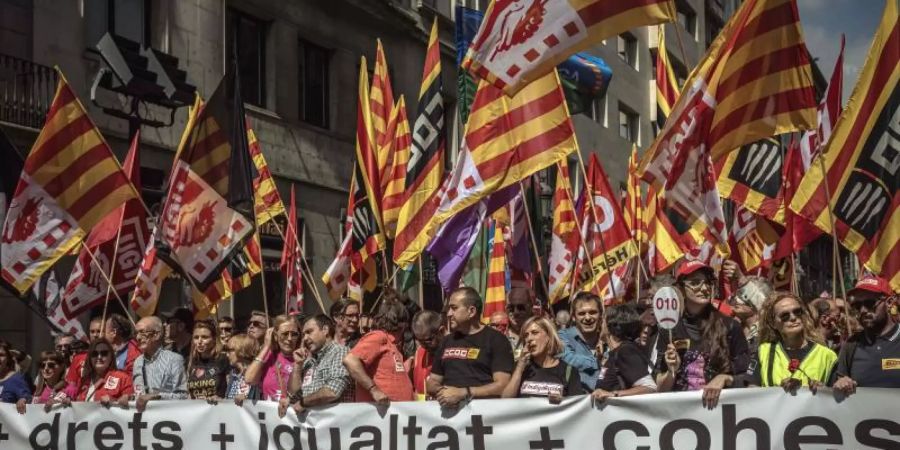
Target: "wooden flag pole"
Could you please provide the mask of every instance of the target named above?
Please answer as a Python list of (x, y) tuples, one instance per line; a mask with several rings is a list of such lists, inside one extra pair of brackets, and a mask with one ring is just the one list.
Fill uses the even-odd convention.
[[(580, 148), (576, 145), (575, 153), (577, 154), (579, 164), (587, 187), (590, 187), (589, 191), (593, 189), (593, 186), (590, 186), (585, 164), (584, 163), (583, 158), (580, 152)], [(610, 266), (604, 262), (604, 266), (609, 278), (609, 284), (614, 298), (618, 297), (615, 286), (611, 269), (608, 267)], [(590, 191), (591, 198), (584, 200), (586, 201), (590, 201), (590, 209), (594, 218), (594, 224), (600, 224), (599, 217), (596, 210), (596, 206), (593, 199), (593, 193)], [(604, 257), (608, 252), (602, 232), (599, 233), (599, 241)], [(591, 265), (593, 265), (593, 260), (589, 257)]]
[(528, 224), (528, 231), (538, 273), (549, 297), (549, 282), (545, 273), (543, 272), (540, 255), (533, 229), (531, 217), (529, 210), (528, 203), (524, 197), (526, 191), (523, 182), (519, 180), (520, 191), (523, 196), (522, 202)]
[[(325, 308), (317, 287), (312, 277), (312, 272), (307, 263), (305, 258), (301, 257), (301, 268), (307, 270), (304, 274), (313, 288), (313, 294), (323, 313), (327, 312)], [(284, 241), (286, 240), (286, 236), (283, 230), (276, 220), (273, 217), (272, 222), (275, 225), (276, 229)], [(297, 233), (295, 233), (295, 242), (297, 246), (302, 248), (299, 243)], [(259, 251), (263, 251), (261, 247)]]
[[(86, 244), (82, 241), (81, 243), (83, 248), (92, 260), (92, 264), (95, 265), (106, 282), (110, 285), (112, 284), (112, 281), (108, 274), (103, 269), (95, 255)], [(124, 302), (116, 291), (112, 290), (113, 295), (114, 295), (124, 309), (125, 314), (129, 319), (133, 325), (137, 325), (129, 312), (130, 309)]]
[[(830, 223), (833, 246), (833, 267), (832, 280), (833, 290), (832, 297), (834, 298), (837, 294), (837, 289), (833, 286), (839, 282), (841, 296), (845, 303), (849, 305), (849, 299), (847, 299), (844, 284), (843, 271), (839, 260), (840, 256), (839, 246), (831, 197), (827, 171), (824, 162), (824, 153), (820, 153), (816, 158), (821, 168), (823, 176), (823, 180), (828, 208), (828, 215)], [(852, 332), (852, 325), (848, 314), (844, 314), (848, 337)]]
[[(113, 257), (110, 264), (110, 279), (114, 278), (116, 263), (121, 233), (123, 226), (118, 226), (114, 247)], [(101, 330), (104, 330), (105, 326), (109, 300), (111, 291), (113, 287), (113, 283), (107, 283), (107, 290), (105, 295), (103, 311), (101, 317)], [(131, 316), (128, 312), (130, 308), (126, 308), (126, 315)], [(83, 240), (82, 242), (82, 246), (87, 247)]]
[[(579, 240), (581, 248), (584, 251), (588, 258), (590, 258), (590, 253), (587, 247), (585, 240), (581, 238), (582, 224), (581, 224), (577, 213), (572, 215), (577, 228), (576, 232), (579, 234)], [(570, 191), (569, 186), (565, 190), (568, 197), (573, 206), (573, 213), (576, 203), (573, 192)], [(588, 264), (592, 275), (592, 279), (596, 278), (596, 271), (592, 264)], [(560, 163), (557, 163), (557, 168), (560, 173), (563, 169)], [(573, 268), (573, 279), (575, 278), (574, 267)], [(574, 282), (573, 284), (572, 290), (574, 294)], [(576, 259), (577, 261), (577, 254)]]
[(422, 262), (421, 253), (418, 258), (418, 273), (419, 277), (418, 281), (419, 299), (419, 307), (424, 310), (424, 282)]
[[(262, 293), (264, 312), (268, 318), (269, 316), (267, 290), (267, 286), (265, 274), (265, 265), (259, 232), (258, 227), (252, 237), (256, 242), (260, 255), (260, 278), (262, 286)], [(234, 293), (232, 291), (232, 302), (235, 302)], [(285, 315), (287, 312), (287, 301), (285, 304)]]

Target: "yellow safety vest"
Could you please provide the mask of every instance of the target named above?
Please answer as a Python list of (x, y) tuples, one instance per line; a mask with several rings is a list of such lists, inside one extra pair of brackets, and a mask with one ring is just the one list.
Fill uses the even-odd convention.
[(799, 368), (792, 374), (789, 369), (790, 359), (780, 343), (762, 342), (759, 348), (760, 377), (763, 387), (780, 386), (784, 379), (792, 377), (800, 380), (803, 386), (808, 386), (811, 379), (824, 383), (827, 381), (837, 361), (837, 355), (833, 350), (813, 342), (813, 347), (800, 363)]

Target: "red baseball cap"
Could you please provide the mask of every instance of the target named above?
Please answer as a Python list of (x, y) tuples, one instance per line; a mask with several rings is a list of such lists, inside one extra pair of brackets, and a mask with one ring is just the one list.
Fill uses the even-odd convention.
[(697, 260), (688, 260), (680, 264), (676, 270), (676, 278), (679, 279), (686, 276), (691, 274), (699, 270), (704, 270), (708, 271), (711, 276), (715, 277), (715, 273), (713, 269), (708, 265), (701, 261)]
[(851, 296), (860, 291), (870, 292), (887, 296), (893, 295), (893, 292), (885, 279), (871, 275), (866, 275), (860, 279), (854, 287), (847, 294)]

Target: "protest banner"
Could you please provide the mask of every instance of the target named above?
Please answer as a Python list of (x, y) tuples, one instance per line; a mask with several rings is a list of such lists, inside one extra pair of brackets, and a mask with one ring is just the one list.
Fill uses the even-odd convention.
[(818, 444), (820, 448), (897, 448), (900, 444), (900, 433), (896, 405), (900, 403), (898, 390), (863, 388), (849, 398), (837, 399), (831, 390), (822, 388), (816, 396), (805, 390), (793, 396), (775, 388), (725, 390), (716, 409), (702, 408), (699, 392), (671, 393), (611, 399), (599, 406), (586, 396), (568, 398), (559, 405), (549, 404), (546, 399), (476, 400), (456, 410), (442, 410), (436, 402), (405, 402), (377, 408), (374, 404), (346, 403), (297, 414), (292, 410), (279, 420), (274, 402), (246, 402), (241, 408), (226, 400), (214, 406), (204, 401), (152, 401), (142, 415), (133, 409), (105, 408), (98, 403), (79, 403), (45, 413), (41, 405), (29, 405), (24, 415), (18, 415), (13, 404), (0, 404), (0, 448), (70, 449), (81, 448), (122, 449), (376, 449), (539, 449), (543, 450), (600, 448), (633, 449), (795, 449), (808, 444)]

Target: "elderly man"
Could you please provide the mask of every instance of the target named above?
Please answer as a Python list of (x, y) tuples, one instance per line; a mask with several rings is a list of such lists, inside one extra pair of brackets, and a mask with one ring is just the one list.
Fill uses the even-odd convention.
[(289, 402), (299, 414), (303, 408), (351, 400), (352, 396), (350, 376), (342, 361), (350, 349), (334, 341), (335, 323), (325, 314), (319, 314), (305, 320), (302, 331), (302, 347), (294, 352), (294, 369), (291, 373), (288, 389), (292, 394), (288, 397), (282, 398), (279, 405), (279, 414), (283, 417)]
[(850, 307), (858, 316), (863, 330), (853, 336), (842, 346), (835, 371), (836, 379), (833, 384), (834, 389), (848, 395), (855, 393), (856, 387), (900, 388), (900, 326), (889, 319), (889, 311), (897, 306), (898, 300), (886, 280), (871, 275), (862, 278), (848, 294)]
[(136, 359), (132, 373), (137, 411), (142, 412), (149, 401), (159, 399), (184, 399), (188, 397), (184, 367), (184, 360), (180, 354), (163, 348), (163, 323), (157, 316), (148, 316), (140, 320), (136, 325), (138, 345), (142, 354)]

